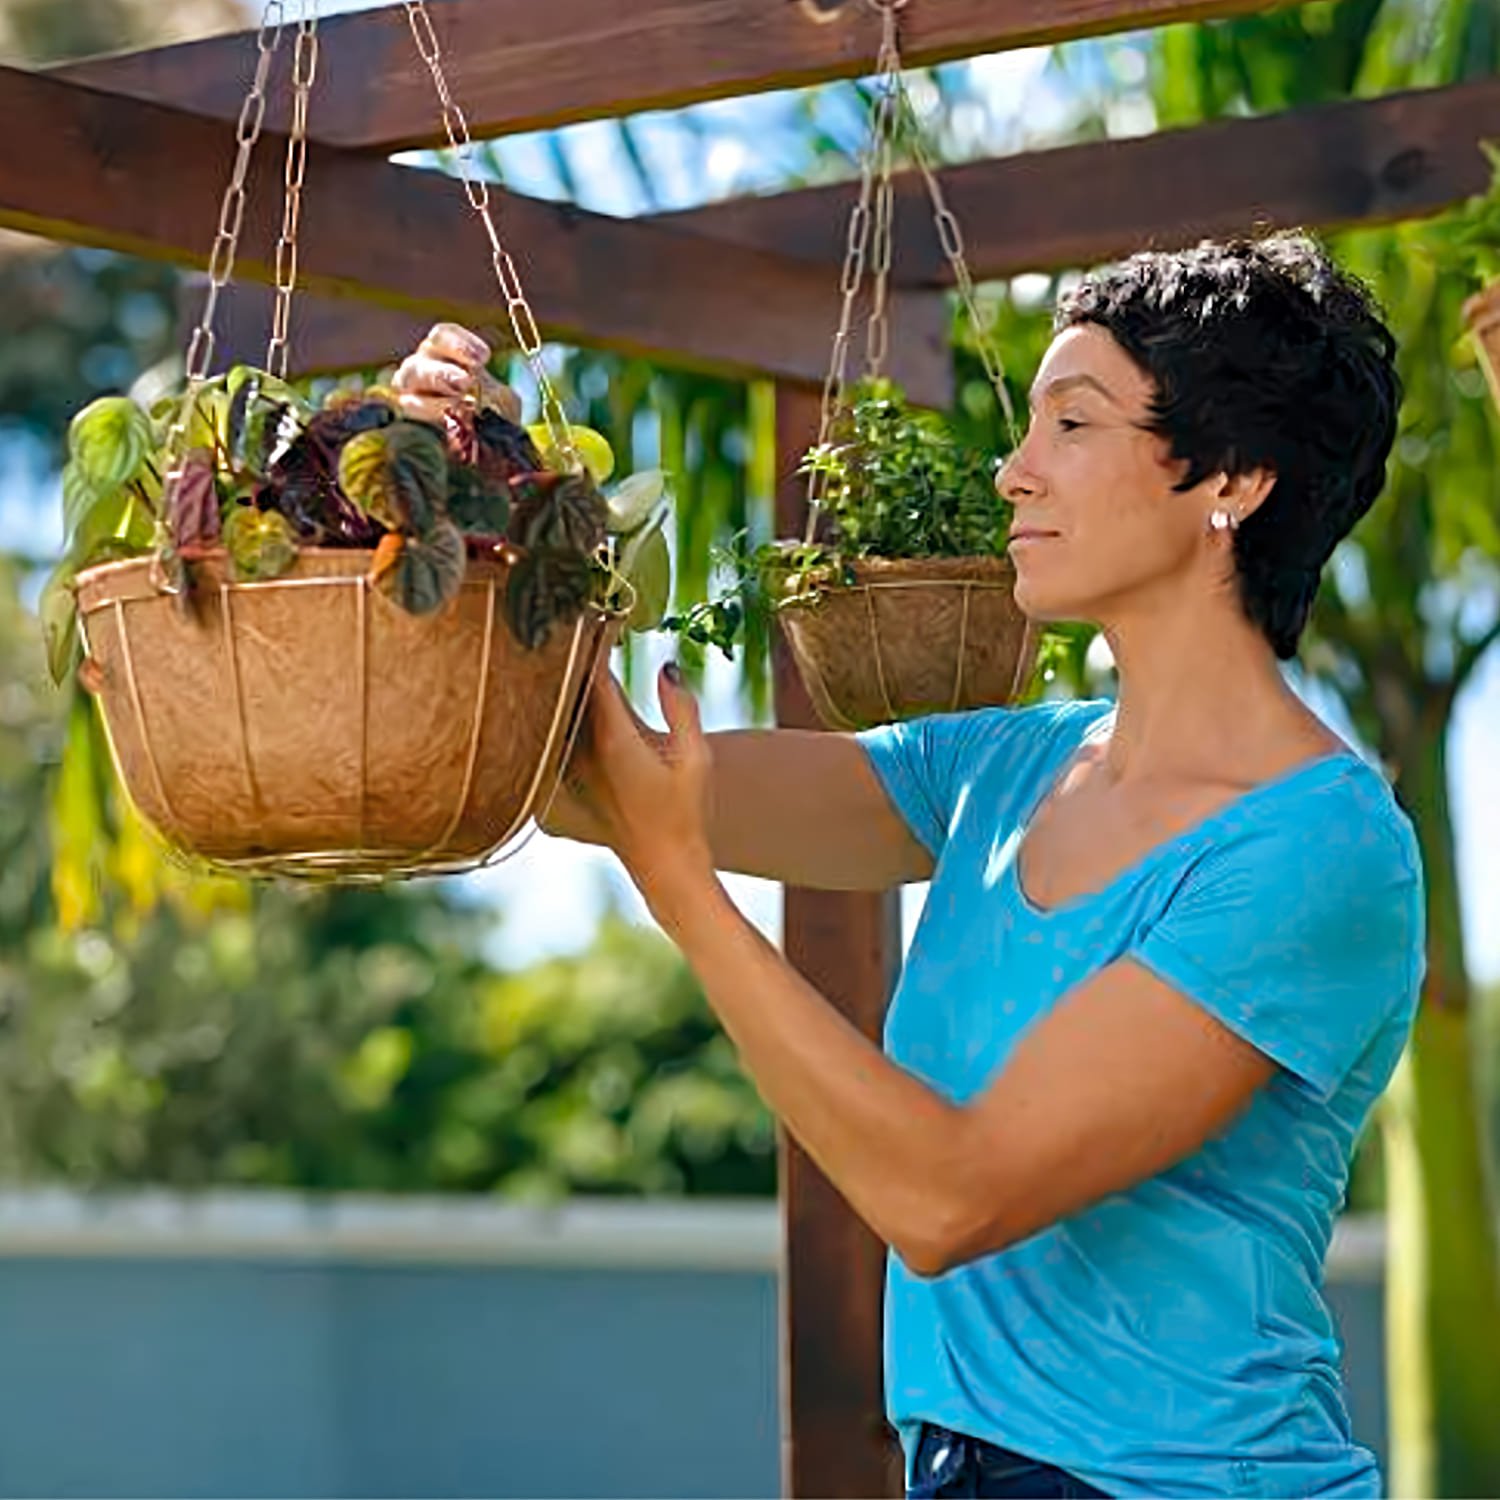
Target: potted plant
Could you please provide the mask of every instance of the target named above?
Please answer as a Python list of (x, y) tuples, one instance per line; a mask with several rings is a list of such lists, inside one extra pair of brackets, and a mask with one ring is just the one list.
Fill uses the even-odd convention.
[(773, 541), (751, 549), (742, 540), (719, 559), (730, 576), (728, 592), (664, 623), (693, 641), (731, 652), (754, 615), (780, 622), (820, 719), (830, 728), (850, 730), (900, 718), (1010, 702), (1024, 685), (1035, 657), (1035, 637), (1013, 599), (1014, 572), (1005, 554), (1011, 507), (996, 491), (992, 459), (959, 443), (940, 414), (912, 409), (892, 381), (863, 381), (841, 406), (825, 441), (808, 451), (801, 468), (817, 486), (826, 534), (803, 541)]
[(240, 366), (196, 385), (186, 411), (172, 398), (148, 412), (124, 396), (97, 399), (72, 421), (63, 487), (67, 552), (44, 593), (42, 612), (52, 673), (98, 694), (116, 765), (136, 805), (171, 844), (213, 862), (248, 871), (373, 877), (470, 865), (491, 855), (537, 812), (560, 774), (593, 665), (623, 627), (650, 628), (666, 601), (663, 475), (637, 474), (605, 492), (613, 457), (598, 433), (521, 427), (518, 411), (459, 409), (437, 426), (405, 418), (388, 388), (338, 390), (315, 407), (296, 388), (262, 371)]

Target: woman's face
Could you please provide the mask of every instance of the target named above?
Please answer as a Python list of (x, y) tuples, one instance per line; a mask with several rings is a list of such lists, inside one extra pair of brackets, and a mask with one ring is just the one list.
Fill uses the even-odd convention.
[(1150, 379), (1103, 328), (1083, 324), (1063, 331), (1051, 344), (1033, 385), (1029, 431), (996, 482), (1015, 508), (1009, 553), (1017, 572), (1016, 602), (1033, 619), (1103, 623), (1192, 577), (1224, 576), (1228, 539), (1209, 536), (1208, 516), (1219, 499), (1222, 478), (1212, 478), (1190, 492), (1173, 490), (1185, 467), (1170, 457), (1166, 441), (1145, 429), (1154, 387)]

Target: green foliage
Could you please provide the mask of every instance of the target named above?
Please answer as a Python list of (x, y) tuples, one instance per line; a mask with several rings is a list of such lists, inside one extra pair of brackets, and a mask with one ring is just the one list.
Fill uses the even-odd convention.
[(1461, 207), (1440, 218), (1430, 229), (1427, 236), (1433, 256), (1445, 273), (1459, 277), (1474, 292), (1500, 276), (1500, 150), (1493, 141), (1483, 141), (1479, 144), (1491, 168), (1491, 183), (1485, 191), (1472, 197)]
[[(589, 474), (548, 471), (526, 431), (493, 412), (450, 414), (443, 428), (401, 418), (390, 394), (378, 388), (362, 393), (335, 392), (314, 412), (290, 386), (260, 371), (238, 366), (194, 389), (184, 420), (187, 445), (162, 498), (175, 403), (160, 403), (154, 419), (126, 397), (101, 397), (73, 418), (63, 487), (69, 551), (48, 593), (49, 657), (60, 680), (78, 663), (66, 590), (79, 571), (98, 561), (101, 543), (124, 553), (147, 551), (146, 528), (135, 523), (137, 512), (149, 516), (165, 568), (186, 593), (193, 585), (192, 564), (224, 544), (240, 580), (271, 579), (291, 566), (301, 545), (375, 547), (370, 579), (395, 603), (413, 613), (432, 613), (454, 597), (463, 581), (469, 545), (518, 557), (522, 581), (507, 592), (508, 623), (519, 641), (534, 648), (591, 602), (610, 604), (628, 588), (606, 543), (607, 504)], [(457, 491), (460, 516), (476, 528), (466, 534), (449, 514), (449, 496)]]
[(842, 557), (861, 556), (896, 558), (991, 556), (1003, 553), (1011, 508), (996, 492), (994, 458), (959, 441), (942, 414), (911, 409), (892, 382), (881, 380), (863, 383), (837, 417), (827, 442), (808, 452), (801, 471), (820, 476), (835, 549)]
[[(133, 481), (154, 442), (150, 418), (127, 397), (103, 397), (91, 403), (74, 418), (69, 430), (69, 446), (78, 493), (89, 498), (111, 493)], [(75, 505), (67, 516), (74, 530), (80, 517)]]
[(996, 491), (993, 459), (960, 439), (944, 415), (912, 409), (894, 383), (883, 379), (860, 383), (838, 413), (826, 440), (806, 453), (798, 472), (818, 477), (828, 526), (826, 539), (819, 542), (772, 541), (753, 546), (747, 531), (712, 547), (712, 560), (729, 581), (728, 591), (662, 623), (692, 642), (718, 648), (730, 657), (749, 629), (766, 630), (777, 609), (806, 602), (849, 580), (852, 560), (864, 557), (901, 558), (994, 556), (1003, 553), (1011, 509)]
[(223, 528), (222, 538), (230, 558), (234, 576), (243, 582), (279, 577), (290, 567), (297, 554), (296, 538), (287, 519), (277, 512), (259, 510), (252, 506), (236, 506), (231, 509)]
[(9, 1043), (0, 1058), (0, 1173), (9, 1178), (97, 1183), (240, 1184), (330, 1190), (493, 1192), (533, 1198), (577, 1191), (763, 1193), (775, 1190), (773, 1128), (681, 959), (661, 937), (611, 919), (586, 953), (502, 976), (476, 958), (482, 915), (461, 911), (431, 887), (391, 892), (257, 890), (246, 909), (204, 923), (163, 909), (127, 943), (95, 930), (68, 937), (46, 926), (0, 959), (9, 997)]

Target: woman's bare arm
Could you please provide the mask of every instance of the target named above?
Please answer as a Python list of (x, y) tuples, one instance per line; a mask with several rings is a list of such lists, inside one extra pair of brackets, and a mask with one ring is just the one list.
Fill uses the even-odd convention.
[[(893, 808), (861, 748), (850, 735), (779, 729), (720, 732), (706, 736), (712, 751), (710, 837), (716, 867), (801, 887), (842, 890), (879, 890), (929, 877), (933, 861)], [(605, 843), (601, 824), (588, 807), (586, 792), (588, 746), (583, 745), (542, 826), (547, 832), (592, 843)], [(657, 733), (637, 719), (638, 731), (649, 737)]]

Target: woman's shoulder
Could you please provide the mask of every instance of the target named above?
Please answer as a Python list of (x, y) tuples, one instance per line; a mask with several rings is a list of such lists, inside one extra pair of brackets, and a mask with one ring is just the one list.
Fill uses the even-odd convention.
[(1420, 849), (1415, 830), (1383, 772), (1346, 745), (1308, 761), (1241, 798), (1217, 821), (1208, 844), (1214, 857), (1241, 865), (1275, 868), (1280, 885), (1308, 893), (1322, 885), (1335, 891), (1351, 884), (1420, 885), (1422, 877)]

